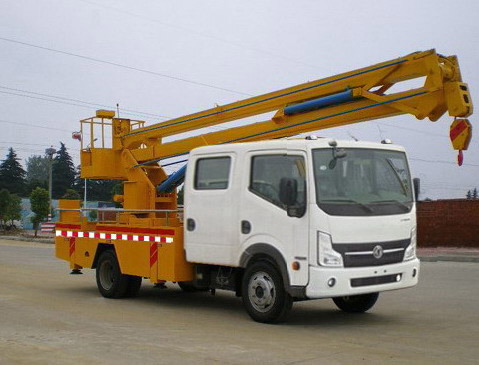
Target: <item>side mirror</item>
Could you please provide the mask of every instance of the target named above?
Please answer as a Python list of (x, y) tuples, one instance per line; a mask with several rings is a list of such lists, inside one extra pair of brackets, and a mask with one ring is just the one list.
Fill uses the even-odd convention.
[(280, 182), (279, 191), (279, 199), (284, 205), (288, 207), (292, 206), (296, 203), (298, 191), (297, 181), (292, 178), (281, 178)]
[(280, 181), (279, 194), (279, 198), (282, 203), (286, 206), (287, 215), (290, 217), (295, 217), (299, 218), (303, 216), (305, 212), (305, 205), (297, 205), (298, 191), (298, 183), (296, 179), (290, 178), (282, 178)]
[(413, 182), (414, 190), (415, 201), (417, 201), (419, 200), (420, 188), (420, 179), (418, 178), (413, 178)]

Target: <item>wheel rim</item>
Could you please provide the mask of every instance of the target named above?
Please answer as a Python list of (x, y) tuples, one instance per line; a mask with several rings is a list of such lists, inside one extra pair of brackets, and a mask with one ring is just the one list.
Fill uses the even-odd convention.
[(252, 305), (254, 309), (260, 312), (266, 312), (271, 309), (276, 299), (276, 291), (274, 283), (270, 275), (264, 272), (258, 272), (251, 276), (248, 287), (248, 296)]
[(105, 261), (101, 263), (100, 270), (100, 283), (102, 287), (106, 290), (110, 290), (112, 288), (114, 280), (113, 267), (113, 266), (110, 261)]

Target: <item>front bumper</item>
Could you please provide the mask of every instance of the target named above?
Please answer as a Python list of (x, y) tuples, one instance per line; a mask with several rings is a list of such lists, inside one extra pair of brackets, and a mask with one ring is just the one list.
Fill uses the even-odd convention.
[[(420, 263), (419, 259), (416, 259), (400, 263), (381, 266), (352, 268), (337, 268), (315, 267), (311, 266), (309, 269), (309, 283), (306, 288), (306, 296), (311, 299), (338, 297), (401, 289), (415, 286), (418, 282)], [(329, 279), (334, 279), (334, 285), (329, 287), (328, 283)], [(384, 283), (377, 282), (390, 281), (387, 279), (391, 278), (395, 281)]]

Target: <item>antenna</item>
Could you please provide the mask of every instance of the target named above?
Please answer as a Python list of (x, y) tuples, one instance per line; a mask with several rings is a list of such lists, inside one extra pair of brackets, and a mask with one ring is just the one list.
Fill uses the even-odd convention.
[(117, 117), (120, 118), (119, 107), (119, 103), (116, 104), (117, 108)]
[(376, 123), (376, 125), (378, 129), (380, 136), (380, 140), (384, 140), (383, 136), (383, 132), (379, 125), (379, 124)]
[(349, 131), (348, 130), (348, 134), (354, 141), (358, 141), (358, 139)]

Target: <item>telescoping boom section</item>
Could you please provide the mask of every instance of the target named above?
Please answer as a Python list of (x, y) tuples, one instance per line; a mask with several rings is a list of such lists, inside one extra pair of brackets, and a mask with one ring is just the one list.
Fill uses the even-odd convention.
[[(57, 256), (68, 261), (75, 272), (84, 267), (95, 267), (100, 253), (114, 244), (123, 274), (147, 277), (154, 283), (165, 280), (186, 281), (193, 279), (193, 266), (186, 261), (184, 254), (182, 212), (178, 209), (176, 188), (184, 179), (185, 167), (168, 177), (163, 168), (169, 159), (185, 155), (195, 147), (282, 138), (302, 133), (403, 114), (411, 114), (420, 120), (427, 119), (434, 122), (447, 112), (454, 120), (451, 129), (452, 146), (461, 153), (468, 147), (471, 127), (466, 118), (473, 112), (467, 84), (463, 83), (456, 56), (442, 56), (432, 50), (416, 53), (356, 70), (242, 100), (148, 126), (144, 122), (116, 117), (113, 111), (98, 110), (96, 116), (81, 121), (81, 176), (90, 179), (117, 179), (123, 181), (123, 193), (115, 197), (121, 208), (101, 211), (96, 222), (89, 221), (81, 214), (79, 201), (61, 201), (56, 243)], [(275, 114), (270, 119), (213, 132), (164, 142), (165, 137), (271, 112)], [(411, 80), (417, 80), (415, 87), (410, 89)]]

